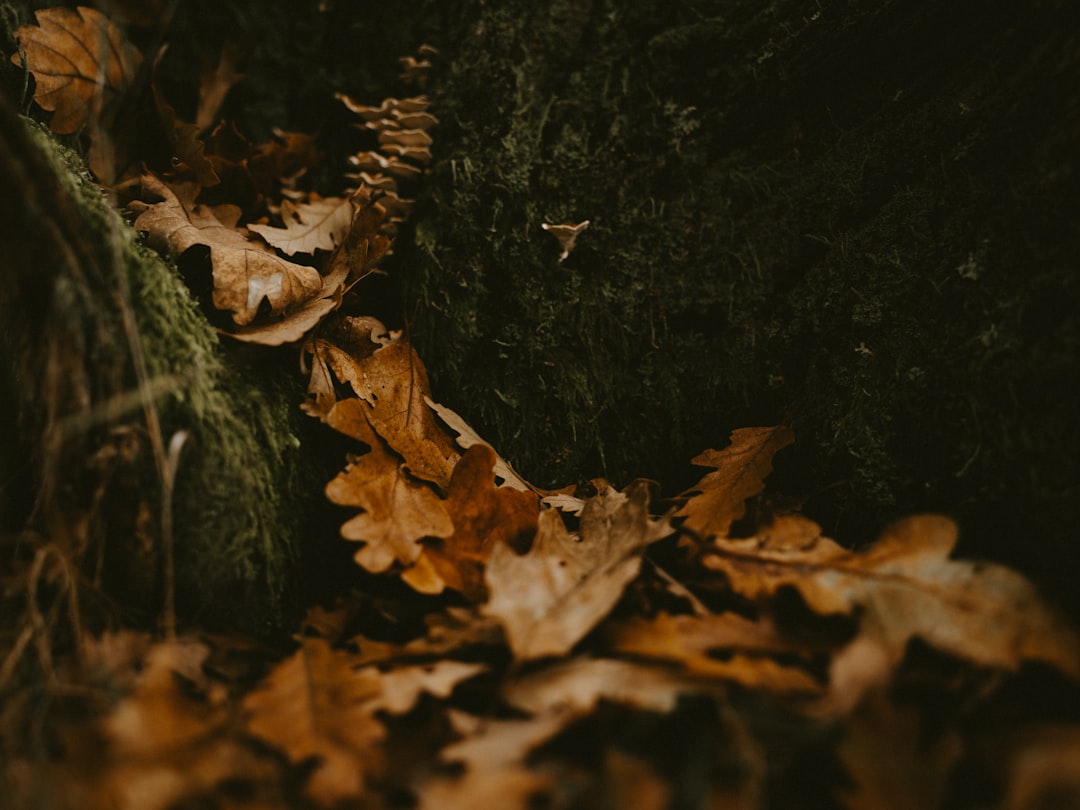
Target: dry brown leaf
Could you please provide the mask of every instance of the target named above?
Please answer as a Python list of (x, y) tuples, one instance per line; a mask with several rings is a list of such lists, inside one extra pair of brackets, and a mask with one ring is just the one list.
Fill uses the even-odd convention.
[[(28, 67), (35, 77), (35, 102), (44, 109), (55, 113), (49, 125), (55, 133), (64, 134), (76, 132), (94, 118), (109, 113), (131, 86), (142, 63), (142, 55), (103, 14), (91, 8), (81, 6), (76, 9), (60, 8), (43, 9), (34, 12), (39, 24), (22, 26), (14, 32), (20, 48), (25, 54)], [(11, 58), (16, 65), (22, 65), (22, 54), (16, 52)]]
[[(615, 625), (607, 632), (613, 652), (652, 660), (679, 663), (687, 673), (704, 678), (714, 678), (739, 684), (747, 688), (781, 694), (814, 695), (822, 692), (822, 685), (794, 661), (809, 652), (803, 646), (782, 636), (767, 619), (751, 621), (731, 612), (717, 615), (699, 616), (661, 614), (652, 619), (633, 618)], [(784, 663), (773, 656), (783, 656)]]
[(354, 558), (359, 565), (374, 573), (386, 571), (396, 562), (408, 567), (415, 562), (422, 550), (419, 541), (425, 537), (448, 538), (454, 533), (454, 527), (442, 501), (430, 487), (411, 478), (397, 457), (388, 451), (369, 425), (366, 411), (370, 410), (367, 404), (357, 399), (347, 399), (334, 405), (326, 419), (328, 425), (369, 445), (371, 450), (353, 461), (325, 487), (327, 498), (337, 505), (358, 507), (365, 510), (342, 525), (341, 534), (345, 539), (364, 543)]
[(306, 792), (324, 807), (360, 796), (368, 779), (381, 768), (381, 742), (385, 735), (385, 728), (373, 715), (372, 701), (382, 693), (379, 678), (370, 672), (355, 673), (348, 653), (333, 651), (323, 639), (306, 639), (299, 651), (275, 668), (257, 690), (247, 695), (243, 703), (251, 734), (282, 751), (296, 765), (315, 759), (318, 763), (307, 784)]
[(929, 739), (917, 710), (896, 705), (878, 692), (865, 701), (847, 723), (845, 736), (838, 753), (852, 783), (851, 787), (841, 790), (840, 801), (849, 810), (908, 810), (912, 808), (935, 808), (943, 806), (951, 770), (963, 748), (955, 730), (947, 729), (936, 739)]
[(448, 698), (457, 685), (488, 669), (487, 665), (449, 660), (444, 660), (429, 664), (400, 666), (383, 673), (376, 666), (359, 670), (358, 674), (369, 674), (379, 679), (382, 693), (368, 705), (373, 710), (385, 711), (394, 715), (404, 714), (410, 711), (425, 692), (439, 698)]
[(194, 202), (196, 188), (182, 189), (183, 197), (154, 176), (147, 174), (141, 179), (144, 190), (163, 200), (153, 204), (131, 202), (132, 209), (139, 212), (134, 228), (148, 232), (148, 243), (160, 252), (171, 251), (178, 256), (197, 244), (209, 247), (214, 279), (213, 302), (218, 309), (230, 311), (236, 324), (244, 326), (254, 321), (265, 299), (275, 315), (284, 316), (318, 296), (323, 288), (323, 280), (317, 270), (285, 261), (262, 243), (247, 239), (234, 228), (239, 209), (215, 212)]
[[(425, 402), (431, 409), (437, 413), (444, 423), (458, 434), (457, 442), (464, 450), (476, 444), (487, 444), (463, 418), (451, 409), (447, 407), (434, 402), (430, 397), (425, 396)], [(501, 479), (500, 486), (506, 486), (522, 491), (538, 491), (522, 479), (508, 462), (496, 453), (496, 464), (494, 470), (497, 479)]]
[(459, 457), (453, 442), (436, 420), (423, 399), (431, 393), (426, 369), (413, 348), (404, 340), (384, 346), (356, 363), (355, 378), (362, 380), (370, 408), (368, 418), (376, 432), (404, 459), (410, 474), (434, 483), (444, 489), (449, 485), (451, 473)]
[(723, 572), (735, 591), (752, 600), (767, 601), (782, 588), (796, 589), (812, 610), (822, 614), (859, 614), (859, 632), (880, 647), (890, 667), (899, 662), (910, 640), (918, 637), (935, 648), (986, 667), (1015, 670), (1025, 661), (1042, 661), (1075, 678), (1080, 678), (1080, 640), (1065, 620), (1041, 600), (1035, 588), (1022, 575), (997, 564), (948, 560), (957, 540), (957, 528), (951, 520), (934, 514), (904, 519), (885, 530), (873, 546), (862, 552), (849, 552), (821, 535), (816, 526), (804, 518), (783, 518), (780, 525), (795, 520), (800, 524), (793, 530), (779, 528), (745, 540), (717, 540), (714, 551), (701, 558), (706, 567)]
[(794, 442), (794, 434), (788, 427), (778, 426), (738, 429), (731, 434), (731, 444), (723, 450), (707, 450), (692, 459), (692, 463), (699, 466), (716, 467), (715, 471), (706, 475), (694, 486), (684, 494), (694, 494), (674, 516), (686, 518), (684, 527), (703, 539), (728, 536), (731, 525), (745, 514), (745, 501), (763, 490), (764, 480), (772, 470), (771, 461), (776, 452)]
[(648, 485), (638, 481), (620, 493), (611, 488), (586, 501), (581, 516), (580, 536), (568, 533), (558, 511), (549, 509), (540, 514), (537, 535), (529, 552), (521, 556), (503, 544), (493, 549), (485, 577), (491, 597), (483, 611), (501, 621), (516, 660), (526, 660), (566, 653), (611, 611), (628, 583), (638, 575), (644, 547), (672, 533), (669, 521), (651, 519), (648, 512)]
[(701, 694), (723, 694), (723, 687), (690, 678), (670, 668), (638, 662), (583, 656), (561, 661), (536, 671), (507, 681), (500, 692), (509, 705), (529, 713), (541, 715), (552, 710), (582, 716), (592, 713), (602, 700), (666, 714), (674, 709), (680, 695)]
[(297, 253), (312, 254), (317, 250), (330, 251), (340, 245), (353, 220), (353, 206), (350, 200), (343, 197), (331, 197), (323, 198), (313, 195), (309, 202), (293, 203), (286, 199), (281, 203), (280, 214), (284, 227), (280, 228), (261, 224), (248, 225), (248, 230), (257, 233), (270, 245), (291, 256)]
[(1001, 806), (1004, 810), (1034, 810), (1058, 808), (1074, 808), (1080, 806), (1080, 725), (1048, 725), (1024, 730), (1012, 744), (1013, 752), (1008, 765), (1009, 776), (1007, 793)]
[(474, 445), (463, 455), (455, 468), (449, 485), (446, 506), (454, 525), (454, 533), (449, 539), (428, 541), (417, 565), (403, 573), (402, 579), (419, 591), (425, 593), (441, 593), (446, 586), (457, 590), (473, 602), (483, 601), (486, 593), (482, 572), (495, 549), (505, 544), (520, 548), (529, 543), (536, 532), (539, 505), (537, 495), (506, 488), (496, 489), (494, 478), (495, 452), (487, 445)]
[(527, 768), (523, 762), (529, 753), (565, 728), (576, 716), (571, 713), (553, 713), (527, 720), (496, 720), (477, 717), (453, 710), (450, 714), (452, 725), (465, 738), (442, 749), (439, 757), (448, 762), (464, 762), (465, 772), (459, 779), (442, 777), (431, 780), (418, 789), (421, 810), (472, 810), (489, 807), (504, 810), (524, 810), (532, 806), (531, 801), (547, 788), (548, 778)]

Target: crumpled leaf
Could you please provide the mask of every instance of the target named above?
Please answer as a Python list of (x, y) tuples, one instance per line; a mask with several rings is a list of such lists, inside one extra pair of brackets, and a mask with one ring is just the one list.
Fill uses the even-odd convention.
[(949, 560), (957, 539), (957, 528), (950, 519), (935, 514), (906, 518), (886, 529), (874, 545), (862, 552), (850, 552), (823, 536), (814, 522), (791, 515), (753, 539), (716, 541), (714, 551), (701, 557), (705, 567), (724, 573), (733, 589), (751, 600), (766, 601), (783, 588), (793, 588), (813, 611), (826, 615), (858, 613), (860, 636), (879, 646), (890, 668), (900, 661), (909, 641), (916, 637), (945, 652), (987, 667), (1013, 671), (1025, 661), (1042, 661), (1075, 678), (1080, 678), (1080, 640), (1065, 620), (1041, 600), (1035, 588), (1021, 574), (996, 564)]
[[(278, 345), (297, 342), (318, 325), (332, 312), (339, 308), (346, 288), (373, 271), (374, 266), (388, 250), (389, 240), (379, 232), (382, 214), (366, 199), (361, 208), (357, 210), (342, 242), (332, 255), (322, 282), (322, 291), (287, 316), (284, 320), (272, 321), (267, 324), (234, 328), (228, 335), (237, 340), (265, 345)], [(323, 407), (328, 407), (331, 402), (323, 402)]]
[(215, 211), (194, 202), (195, 188), (183, 188), (184, 198), (153, 175), (146, 174), (142, 180), (143, 188), (163, 201), (152, 204), (133, 202), (130, 207), (139, 212), (134, 228), (148, 232), (148, 244), (160, 251), (170, 250), (178, 256), (197, 244), (209, 247), (214, 280), (213, 303), (216, 308), (232, 312), (232, 319), (240, 326), (250, 324), (258, 314), (264, 300), (268, 302), (273, 313), (282, 317), (318, 296), (323, 288), (323, 279), (317, 270), (288, 262), (277, 256), (271, 248), (246, 238), (234, 228), (240, 210), (230, 206)]
[(639, 574), (643, 548), (673, 532), (667, 520), (653, 520), (648, 513), (648, 484), (640, 481), (630, 485), (624, 493), (611, 488), (586, 501), (581, 515), (580, 535), (569, 534), (558, 511), (551, 509), (541, 512), (536, 537), (528, 554), (520, 555), (507, 545), (498, 545), (492, 551), (485, 578), (491, 596), (483, 611), (501, 621), (516, 659), (525, 660), (566, 653), (609, 613), (621, 596), (625, 586)]
[(554, 712), (527, 720), (495, 720), (452, 711), (450, 715), (451, 723), (464, 738), (444, 748), (439, 755), (445, 762), (463, 762), (466, 771), (459, 778), (437, 777), (419, 787), (419, 807), (423, 810), (472, 810), (489, 807), (504, 810), (524, 810), (532, 805), (530, 801), (548, 787), (549, 777), (531, 770), (524, 763), (530, 752), (554, 736), (576, 718), (569, 712)]
[(385, 572), (395, 561), (407, 567), (414, 563), (422, 551), (419, 541), (424, 537), (450, 537), (455, 529), (441, 499), (430, 487), (411, 478), (396, 457), (386, 449), (367, 421), (368, 405), (357, 398), (337, 402), (325, 420), (330, 426), (369, 445), (371, 450), (353, 461), (325, 487), (328, 499), (338, 505), (359, 507), (364, 511), (341, 526), (341, 534), (345, 539), (362, 542), (364, 546), (355, 555), (356, 563), (374, 573)]
[(317, 763), (306, 786), (307, 793), (320, 804), (327, 806), (361, 796), (368, 778), (382, 767), (380, 743), (386, 734), (382, 723), (374, 717), (374, 701), (382, 693), (379, 677), (371, 671), (354, 672), (349, 654), (332, 650), (323, 639), (307, 639), (296, 653), (276, 667), (256, 690), (248, 694), (243, 702), (248, 728), (253, 735), (284, 752), (291, 762), (299, 765), (316, 757)]
[(218, 184), (220, 180), (211, 161), (206, 157), (206, 145), (199, 137), (201, 128), (194, 124), (182, 120), (173, 106), (169, 103), (160, 89), (157, 77), (159, 65), (167, 50), (165, 45), (154, 60), (151, 87), (156, 107), (172, 151), (173, 159), (185, 165), (193, 172), (202, 187), (208, 187)]
[(712, 536), (727, 537), (732, 523), (745, 515), (745, 501), (763, 490), (764, 480), (772, 470), (771, 461), (776, 452), (794, 442), (794, 433), (786, 426), (737, 429), (731, 435), (731, 444), (723, 450), (707, 450), (692, 459), (692, 463), (699, 466), (716, 467), (715, 471), (706, 475), (684, 494), (694, 494), (674, 516), (685, 518), (684, 527), (704, 540)]
[(307, 202), (294, 203), (286, 199), (280, 205), (280, 214), (284, 227), (256, 224), (249, 225), (248, 230), (259, 234), (267, 243), (291, 256), (297, 253), (312, 254), (317, 250), (330, 251), (340, 244), (353, 219), (353, 206), (349, 199), (342, 197), (332, 197), (322, 198), (312, 194), (312, 199)]
[(457, 590), (473, 602), (483, 601), (486, 595), (483, 571), (494, 550), (505, 543), (521, 549), (536, 534), (539, 505), (537, 495), (507, 488), (496, 488), (494, 478), (495, 452), (488, 446), (481, 443), (468, 449), (453, 470), (446, 505), (454, 526), (454, 534), (446, 540), (429, 540), (415, 566), (404, 573), (401, 578), (421, 593), (440, 593), (447, 587)]
[(814, 695), (823, 692), (823, 685), (807, 671), (806, 660), (800, 667), (799, 658), (807, 659), (813, 650), (782, 635), (768, 619), (749, 620), (733, 613), (703, 616), (661, 614), (651, 619), (636, 617), (616, 624), (607, 630), (609, 645), (614, 652), (639, 658), (677, 663), (690, 675), (736, 683), (746, 688), (790, 695)]
[[(27, 64), (35, 79), (35, 102), (44, 109), (54, 113), (49, 126), (58, 134), (74, 133), (94, 118), (112, 109), (131, 86), (142, 63), (142, 57), (137, 48), (127, 42), (117, 27), (98, 11), (90, 7), (80, 6), (75, 9), (61, 8), (42, 9), (34, 12), (39, 24), (22, 26), (16, 30), (15, 36), (26, 55)], [(11, 56), (12, 62), (21, 66), (21, 53)]]

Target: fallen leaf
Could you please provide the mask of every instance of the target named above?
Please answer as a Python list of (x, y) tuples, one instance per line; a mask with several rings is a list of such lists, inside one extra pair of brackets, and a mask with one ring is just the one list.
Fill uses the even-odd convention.
[[(264, 244), (247, 239), (234, 228), (239, 209), (215, 212), (194, 202), (196, 189), (186, 188), (183, 199), (167, 185), (148, 173), (142, 180), (143, 189), (163, 201), (152, 204), (134, 202), (129, 205), (139, 213), (134, 226), (148, 233), (148, 243), (157, 250), (180, 255), (197, 244), (209, 247), (213, 273), (213, 303), (216, 308), (231, 312), (234, 322), (241, 326), (249, 325), (257, 316), (264, 300), (268, 302), (272, 313), (282, 317), (319, 295), (323, 288), (323, 280), (316, 269), (286, 262)], [(220, 220), (219, 215), (226, 215), (226, 221)]]
[(359, 797), (363, 792), (368, 779), (380, 770), (380, 744), (385, 735), (385, 728), (373, 715), (373, 702), (381, 693), (380, 679), (370, 671), (354, 672), (349, 654), (332, 650), (324, 639), (305, 639), (298, 651), (274, 669), (260, 687), (245, 697), (243, 704), (250, 732), (264, 742), (283, 751), (291, 762), (298, 765), (314, 760), (317, 764), (306, 785), (307, 794), (324, 806)]
[(370, 407), (368, 414), (372, 427), (403, 458), (411, 474), (445, 488), (449, 485), (451, 473), (459, 457), (453, 442), (436, 420), (423, 400), (431, 393), (426, 369), (413, 348), (405, 340), (384, 346), (356, 363), (354, 378), (363, 380)]
[(214, 124), (218, 113), (230, 89), (246, 76), (238, 71), (237, 66), (243, 56), (243, 48), (237, 42), (225, 43), (216, 66), (203, 71), (199, 86), (199, 97), (195, 121), (195, 125), (198, 131), (205, 131)]
[[(917, 637), (936, 648), (982, 666), (1012, 671), (1026, 661), (1042, 661), (1075, 678), (1080, 678), (1080, 643), (1072, 626), (1040, 599), (1036, 590), (1023, 576), (1005, 567), (989, 563), (949, 560), (957, 539), (956, 524), (942, 516), (924, 515), (907, 518), (886, 529), (874, 545), (862, 552), (849, 552), (823, 536), (812, 522), (797, 518), (802, 525), (793, 531), (777, 530), (744, 540), (716, 540), (714, 550), (701, 558), (705, 567), (724, 573), (734, 591), (758, 602), (769, 600), (783, 587), (796, 590), (811, 609), (820, 614), (858, 614), (859, 633), (881, 647), (891, 667), (900, 661), (910, 640)], [(803, 538), (792, 545), (791, 537)]]
[[(427, 406), (437, 413), (444, 423), (458, 434), (457, 442), (464, 450), (476, 444), (487, 444), (463, 418), (451, 409), (435, 402), (429, 396), (424, 397)], [(506, 486), (522, 491), (538, 491), (522, 479), (508, 462), (496, 453), (496, 462), (494, 470), (497, 479), (501, 479), (500, 486)]]
[(589, 219), (576, 224), (567, 223), (561, 224), (555, 224), (543, 223), (541, 227), (556, 239), (561, 250), (558, 261), (562, 262), (567, 258), (576, 245), (576, 239), (590, 224)]
[(419, 807), (431, 810), (473, 810), (480, 807), (497, 807), (503, 810), (521, 810), (533, 806), (532, 801), (547, 788), (550, 778), (529, 769), (523, 762), (529, 753), (565, 728), (576, 717), (571, 712), (551, 713), (527, 720), (499, 720), (483, 718), (452, 710), (450, 717), (453, 726), (465, 738), (444, 748), (439, 755), (444, 761), (464, 763), (465, 773), (459, 778), (439, 777), (419, 786)]
[[(54, 113), (49, 126), (58, 134), (74, 133), (96, 117), (108, 113), (131, 86), (142, 63), (142, 57), (137, 48), (127, 42), (117, 27), (96, 9), (80, 6), (76, 9), (60, 8), (41, 9), (34, 13), (39, 24), (22, 26), (14, 32), (21, 51), (25, 53), (27, 65), (35, 78), (35, 102), (44, 109)], [(14, 53), (10, 60), (21, 67), (22, 53)]]
[(330, 251), (340, 244), (353, 219), (353, 206), (349, 199), (338, 197), (321, 198), (313, 195), (311, 201), (295, 204), (287, 200), (281, 203), (280, 216), (284, 226), (280, 228), (258, 224), (249, 225), (248, 230), (257, 233), (270, 245), (291, 256), (297, 253), (312, 254), (317, 250)]
[(455, 467), (449, 485), (446, 506), (454, 526), (454, 533), (447, 540), (428, 540), (416, 566), (404, 572), (402, 579), (422, 593), (440, 593), (446, 586), (459, 591), (473, 602), (483, 601), (486, 594), (483, 575), (484, 568), (495, 549), (506, 544), (519, 548), (530, 542), (537, 529), (538, 499), (536, 495), (507, 488), (496, 489), (494, 478), (495, 453), (489, 446), (481, 444), (469, 448)]
[(488, 669), (484, 664), (444, 660), (429, 664), (402, 666), (383, 672), (374, 667), (359, 670), (359, 674), (367, 673), (379, 679), (382, 693), (368, 704), (369, 708), (396, 715), (405, 714), (414, 707), (422, 694), (426, 693), (438, 698), (448, 698), (457, 685)]
[(501, 621), (516, 660), (527, 660), (566, 653), (606, 616), (619, 599), (626, 585), (638, 575), (644, 547), (672, 533), (667, 520), (653, 520), (648, 513), (648, 485), (639, 481), (620, 493), (611, 488), (586, 501), (581, 516), (580, 536), (568, 533), (558, 511), (551, 509), (541, 512), (536, 537), (528, 554), (520, 555), (505, 544), (493, 548), (486, 578), (490, 598), (483, 612)]
[(814, 695), (823, 692), (823, 686), (808, 670), (808, 659), (813, 650), (780, 634), (768, 619), (749, 620), (733, 613), (700, 616), (660, 614), (652, 619), (635, 617), (616, 624), (607, 630), (608, 642), (613, 652), (659, 662), (678, 663), (685, 672), (702, 678), (717, 679), (737, 684), (750, 689), (790, 695)]
[(707, 450), (692, 459), (692, 464), (717, 468), (684, 494), (692, 496), (674, 516), (685, 518), (684, 527), (704, 540), (712, 536), (727, 537), (732, 523), (745, 515), (745, 501), (763, 490), (764, 480), (772, 470), (771, 461), (776, 452), (794, 442), (794, 434), (788, 427), (740, 428), (731, 434), (731, 444), (723, 450)]
[(576, 717), (592, 713), (602, 700), (663, 714), (674, 710), (681, 695), (702, 694), (723, 694), (723, 687), (690, 678), (670, 668), (632, 661), (581, 656), (573, 659), (559, 661), (534, 672), (511, 679), (503, 684), (501, 694), (510, 705), (525, 712), (540, 715), (552, 711), (568, 713)]
[(343, 538), (365, 544), (354, 556), (357, 563), (374, 574), (386, 571), (395, 561), (407, 567), (415, 562), (422, 550), (419, 541), (425, 537), (450, 537), (455, 529), (441, 499), (430, 487), (411, 478), (395, 455), (388, 451), (369, 425), (367, 415), (368, 405), (359, 399), (347, 399), (334, 405), (326, 420), (328, 425), (367, 444), (372, 450), (353, 461), (326, 486), (326, 497), (335, 504), (362, 508), (363, 512), (342, 525), (341, 534)]

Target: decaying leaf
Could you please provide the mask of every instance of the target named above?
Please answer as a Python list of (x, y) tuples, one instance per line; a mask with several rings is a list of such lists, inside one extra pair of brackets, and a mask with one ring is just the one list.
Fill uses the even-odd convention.
[(811, 675), (806, 659), (813, 650), (806, 645), (784, 636), (766, 619), (751, 621), (732, 612), (717, 615), (699, 616), (661, 614), (652, 619), (634, 618), (618, 623), (608, 630), (609, 642), (614, 652), (639, 658), (678, 663), (685, 672), (694, 676), (736, 683), (749, 689), (765, 691), (783, 695), (814, 695), (823, 692), (823, 685)]
[[(467, 449), (475, 444), (487, 444), (463, 418), (451, 409), (435, 402), (430, 397), (425, 396), (425, 402), (441, 418), (444, 423), (458, 434), (457, 442), (463, 449)], [(497, 479), (501, 480), (501, 486), (507, 486), (522, 491), (538, 491), (521, 478), (509, 463), (496, 453), (496, 462), (494, 470)]]
[(236, 325), (245, 326), (255, 320), (265, 300), (273, 314), (283, 316), (318, 296), (323, 288), (323, 279), (317, 270), (285, 261), (264, 244), (246, 238), (234, 228), (240, 210), (230, 206), (216, 212), (194, 202), (196, 187), (186, 187), (177, 192), (152, 175), (146, 174), (142, 181), (144, 190), (162, 200), (154, 204), (132, 203), (130, 207), (139, 212), (135, 227), (148, 233), (148, 242), (156, 249), (180, 255), (197, 244), (209, 247), (214, 279), (213, 304), (219, 309), (231, 312)]
[(733, 432), (730, 445), (722, 451), (708, 450), (693, 458), (692, 463), (699, 466), (716, 467), (715, 471), (706, 475), (686, 493), (693, 495), (674, 516), (686, 518), (684, 527), (703, 539), (713, 536), (726, 538), (732, 523), (745, 515), (745, 501), (763, 490), (764, 480), (772, 470), (771, 461), (776, 452), (792, 443), (795, 435), (788, 427), (741, 428)]
[(427, 810), (474, 810), (479, 807), (497, 807), (509, 810), (525, 810), (533, 799), (547, 788), (548, 778), (527, 768), (524, 761), (529, 753), (559, 732), (574, 719), (575, 715), (569, 712), (551, 713), (527, 720), (500, 720), (478, 717), (455, 711), (450, 713), (451, 722), (463, 739), (443, 749), (439, 757), (448, 762), (462, 762), (466, 772), (459, 778), (442, 777), (431, 780), (419, 788), (420, 808)]
[[(81, 6), (75, 9), (63, 8), (42, 9), (34, 12), (39, 24), (22, 26), (14, 33), (36, 82), (34, 101), (44, 109), (55, 113), (49, 125), (55, 133), (64, 134), (76, 132), (94, 118), (110, 111), (132, 84), (142, 61), (141, 54), (104, 15), (92, 8)], [(11, 58), (16, 65), (21, 65), (22, 54), (16, 52)]]
[(448, 698), (458, 684), (486, 670), (487, 666), (483, 664), (444, 660), (429, 664), (396, 667), (384, 673), (375, 667), (361, 669), (359, 673), (368, 673), (379, 679), (382, 693), (368, 704), (370, 709), (384, 711), (393, 714), (403, 714), (411, 710), (425, 692), (437, 698)]
[(280, 216), (284, 227), (280, 228), (261, 224), (250, 224), (247, 229), (260, 235), (267, 243), (291, 256), (297, 253), (312, 254), (317, 250), (330, 251), (340, 244), (353, 219), (353, 206), (349, 199), (342, 197), (331, 197), (323, 198), (313, 195), (309, 201), (296, 203), (285, 200), (281, 203)]
[(537, 495), (506, 488), (496, 488), (494, 478), (495, 453), (489, 446), (481, 444), (467, 450), (455, 468), (449, 485), (446, 507), (454, 526), (454, 533), (449, 539), (429, 541), (416, 565), (403, 574), (402, 579), (422, 593), (441, 593), (446, 586), (460, 592), (473, 602), (481, 602), (486, 594), (483, 571), (495, 549), (505, 544), (520, 548), (532, 540), (537, 528), (538, 500)]
[(348, 654), (333, 651), (323, 639), (307, 639), (296, 653), (274, 669), (259, 688), (246, 697), (243, 704), (248, 716), (248, 728), (253, 735), (282, 751), (297, 765), (314, 760), (317, 764), (307, 783), (307, 793), (321, 804), (328, 806), (361, 796), (367, 780), (381, 769), (381, 750), (378, 745), (386, 734), (382, 723), (374, 717), (373, 701), (382, 693), (379, 678), (374, 672), (355, 672)]
[(343, 524), (341, 531), (343, 538), (365, 543), (355, 556), (356, 563), (376, 574), (387, 570), (395, 561), (407, 567), (415, 562), (422, 550), (419, 541), (425, 537), (448, 538), (454, 533), (454, 527), (441, 499), (429, 486), (415, 480), (408, 475), (397, 457), (386, 449), (367, 421), (368, 404), (358, 399), (348, 399), (335, 404), (326, 421), (330, 426), (367, 444), (372, 450), (350, 462), (347, 468), (327, 485), (326, 494), (330, 501), (339, 505), (359, 507), (365, 511)]
[(164, 46), (154, 60), (151, 87), (157, 111), (172, 151), (173, 160), (186, 166), (193, 172), (202, 187), (208, 187), (218, 184), (220, 180), (211, 161), (206, 157), (206, 146), (199, 136), (201, 128), (194, 124), (181, 120), (174, 107), (168, 102), (159, 86), (158, 77), (159, 64), (167, 51)]
[(515, 656), (519, 661), (566, 653), (605, 617), (619, 599), (626, 585), (638, 574), (644, 547), (672, 533), (667, 520), (654, 520), (648, 514), (648, 486), (638, 481), (622, 493), (611, 488), (586, 501), (581, 515), (580, 536), (568, 533), (559, 512), (551, 508), (540, 514), (537, 535), (529, 552), (521, 556), (506, 544), (493, 548), (486, 575), (490, 598), (483, 611), (502, 623)]
[[(983, 666), (1015, 671), (1023, 661), (1042, 661), (1075, 678), (1080, 678), (1080, 643), (1074, 630), (1040, 598), (1031, 584), (1017, 572), (995, 564), (949, 560), (958, 536), (954, 522), (934, 514), (903, 519), (886, 530), (872, 547), (863, 552), (849, 552), (827, 538), (806, 518), (787, 518), (755, 539), (715, 541), (715, 550), (701, 560), (710, 569), (723, 572), (735, 591), (758, 602), (773, 598), (782, 587), (796, 590), (811, 609), (823, 615), (859, 613), (859, 632), (881, 647), (891, 667), (901, 660), (909, 640), (919, 638), (938, 649)], [(795, 529), (783, 528), (794, 521)]]

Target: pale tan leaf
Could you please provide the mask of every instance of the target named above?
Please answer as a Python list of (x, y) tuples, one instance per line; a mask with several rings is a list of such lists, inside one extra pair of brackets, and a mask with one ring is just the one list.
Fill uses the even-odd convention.
[(285, 200), (281, 203), (280, 214), (283, 224), (281, 228), (258, 224), (250, 224), (247, 229), (258, 234), (268, 243), (291, 256), (297, 253), (312, 254), (317, 250), (329, 251), (340, 245), (353, 217), (353, 207), (349, 199), (342, 197), (321, 198), (314, 195), (309, 202), (295, 203)]
[(384, 672), (373, 666), (363, 669), (359, 673), (367, 673), (379, 679), (381, 684), (381, 694), (369, 704), (370, 708), (398, 715), (410, 711), (425, 692), (439, 698), (448, 698), (458, 684), (488, 669), (484, 664), (444, 660), (430, 664), (401, 666)]
[[(435, 402), (430, 397), (425, 396), (425, 401), (428, 406), (437, 413), (444, 423), (458, 434), (457, 442), (463, 449), (467, 449), (475, 444), (487, 444), (463, 418), (451, 409)], [(506, 486), (522, 491), (537, 491), (533, 487), (521, 478), (507, 461), (496, 453), (496, 462), (494, 470), (497, 479), (501, 479), (501, 486)]]
[(802, 528), (770, 532), (745, 540), (717, 540), (714, 551), (701, 558), (706, 567), (723, 572), (734, 590), (755, 601), (771, 600), (781, 588), (793, 588), (813, 611), (823, 614), (858, 614), (860, 632), (882, 648), (890, 666), (899, 662), (910, 640), (917, 637), (940, 650), (986, 667), (1015, 670), (1025, 661), (1042, 661), (1080, 679), (1080, 642), (1074, 629), (1041, 599), (1033, 586), (1021, 575), (1005, 567), (989, 563), (949, 560), (957, 539), (956, 524), (941, 515), (924, 515), (904, 519), (885, 530), (875, 544), (863, 552), (848, 552), (823, 536), (807, 542), (806, 537), (820, 533)]
[(264, 244), (247, 239), (232, 227), (231, 212), (224, 223), (212, 210), (194, 202), (194, 190), (189, 190), (183, 201), (174, 190), (152, 175), (146, 174), (142, 180), (144, 190), (163, 200), (155, 204), (131, 203), (131, 207), (139, 213), (134, 228), (148, 232), (148, 244), (163, 252), (170, 250), (178, 256), (197, 244), (209, 247), (214, 280), (213, 303), (218, 309), (230, 311), (236, 324), (244, 327), (253, 321), (264, 301), (268, 302), (272, 313), (282, 316), (319, 296), (323, 289), (323, 280), (317, 270), (285, 261)]
[(808, 658), (813, 649), (782, 636), (768, 619), (752, 621), (732, 613), (705, 616), (671, 615), (662, 613), (652, 619), (632, 618), (614, 625), (607, 632), (613, 652), (640, 658), (677, 663), (689, 674), (736, 683), (747, 688), (779, 694), (815, 695), (822, 692), (823, 687), (809, 672), (809, 662), (798, 665), (799, 657)]
[(495, 547), (485, 576), (491, 598), (484, 607), (485, 614), (497, 618), (505, 629), (511, 649), (518, 661), (566, 653), (610, 612), (626, 586), (639, 572), (644, 547), (672, 533), (667, 520), (654, 520), (648, 514), (648, 486), (639, 481), (620, 493), (611, 488), (586, 501), (582, 511), (580, 537), (567, 532), (558, 511), (550, 510), (541, 513), (536, 537), (528, 553), (520, 556), (507, 546)]

